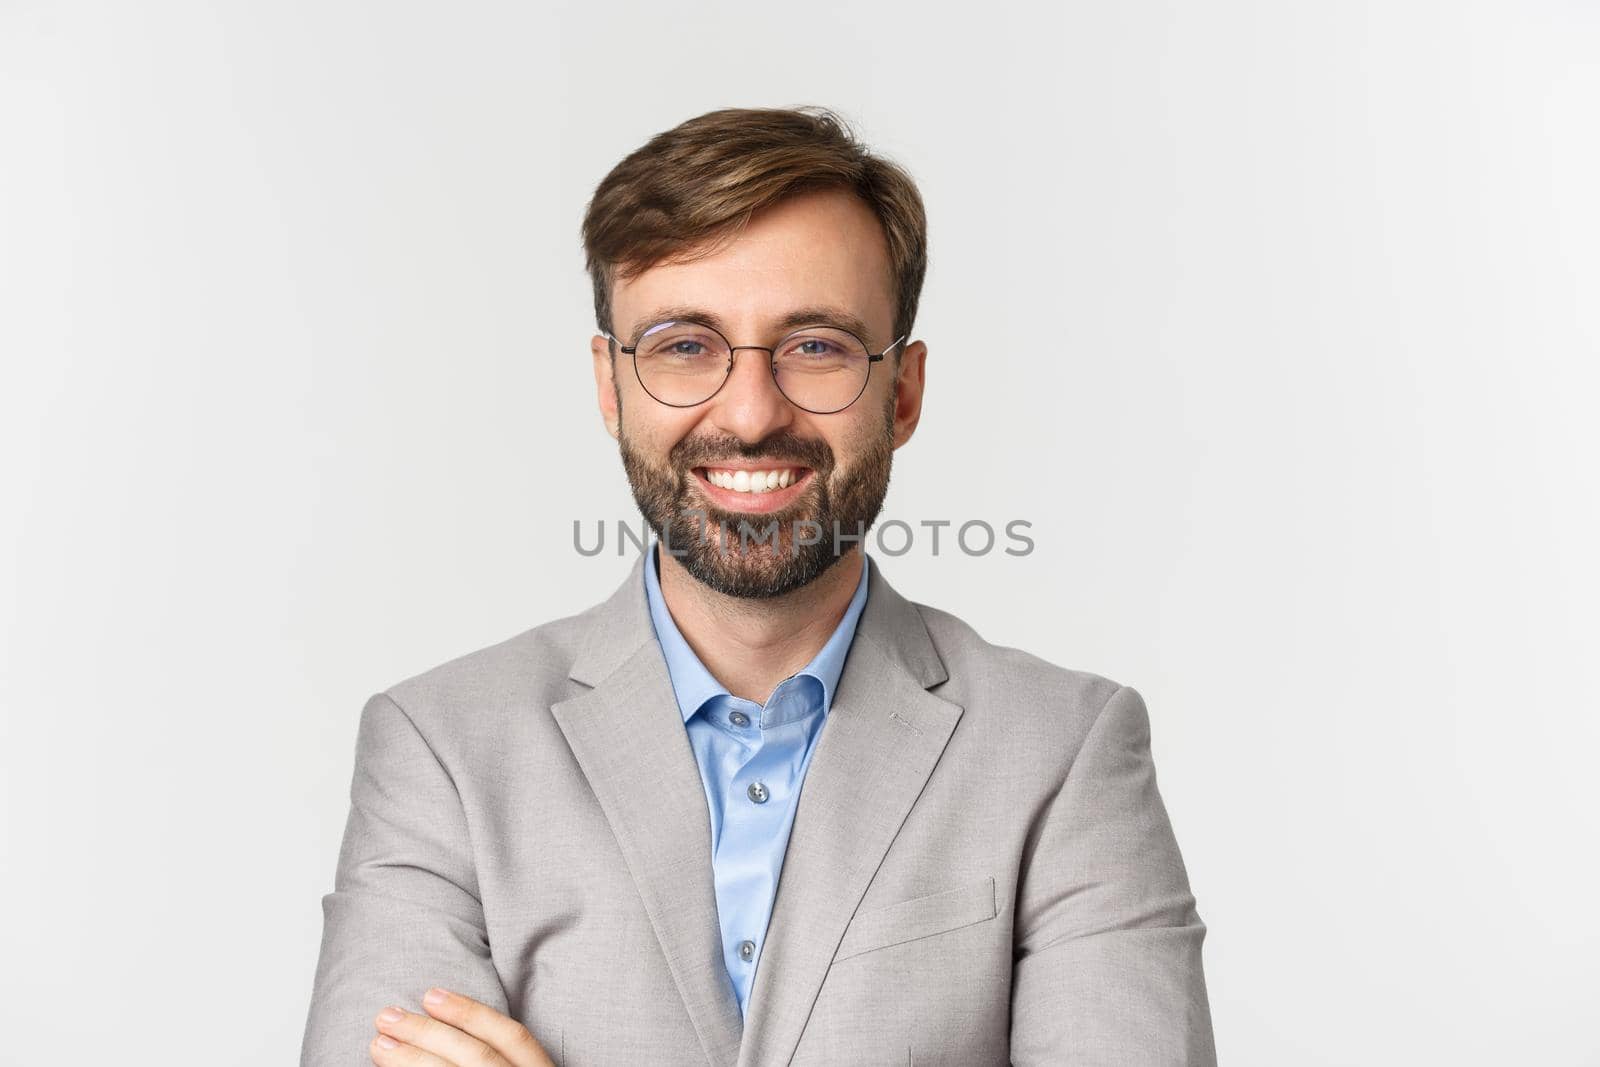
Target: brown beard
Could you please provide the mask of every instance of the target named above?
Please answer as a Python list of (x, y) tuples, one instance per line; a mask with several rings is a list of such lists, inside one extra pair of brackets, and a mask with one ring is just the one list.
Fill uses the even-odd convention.
[[(698, 581), (724, 595), (753, 599), (778, 597), (813, 581), (864, 541), (886, 498), (892, 464), (894, 395), (891, 391), (882, 428), (852, 466), (843, 470), (834, 485), (836, 465), (832, 449), (822, 440), (801, 438), (784, 429), (751, 446), (733, 438), (685, 438), (670, 450), (665, 466), (657, 466), (631, 446), (619, 413), (619, 447), (637, 507), (662, 544)], [(787, 507), (771, 513), (746, 514), (722, 509), (691, 487), (693, 468), (734, 458), (775, 461), (810, 467), (814, 475), (800, 498)]]

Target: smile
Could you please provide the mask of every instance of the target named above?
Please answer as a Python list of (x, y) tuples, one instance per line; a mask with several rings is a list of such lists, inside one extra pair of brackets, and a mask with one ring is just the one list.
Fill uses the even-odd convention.
[(694, 467), (695, 482), (713, 502), (724, 507), (748, 511), (766, 511), (777, 510), (798, 498), (812, 479), (814, 472), (809, 468), (796, 466), (763, 468), (711, 467)]
[(700, 468), (699, 470), (712, 485), (742, 493), (763, 493), (788, 487), (803, 475), (805, 468), (745, 469), (723, 468)]

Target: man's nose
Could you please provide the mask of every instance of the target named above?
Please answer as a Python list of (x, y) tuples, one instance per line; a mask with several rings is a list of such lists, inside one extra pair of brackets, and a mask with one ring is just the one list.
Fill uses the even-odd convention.
[(728, 378), (713, 399), (713, 421), (722, 429), (750, 442), (762, 440), (778, 429), (792, 423), (795, 409), (778, 388), (773, 375), (770, 353), (761, 348), (741, 347), (733, 350), (733, 366)]

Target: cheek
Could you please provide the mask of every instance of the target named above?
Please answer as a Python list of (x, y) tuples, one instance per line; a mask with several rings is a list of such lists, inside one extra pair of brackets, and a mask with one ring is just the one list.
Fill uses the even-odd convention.
[[(893, 424), (892, 413), (883, 409), (883, 399), (877, 396), (872, 404), (865, 404), (848, 425), (831, 435), (830, 445), (834, 450), (837, 463), (841, 467), (854, 467), (859, 465), (866, 454), (878, 450), (883, 439), (892, 432)], [(862, 397), (865, 402), (870, 397)]]
[(651, 463), (664, 470), (673, 465), (673, 450), (688, 438), (695, 435), (696, 420), (668, 417), (655, 419), (647, 426), (636, 428), (632, 440), (635, 450), (648, 457)]
[(640, 452), (664, 457), (672, 447), (689, 434), (695, 422), (695, 417), (684, 415), (656, 403), (647, 396), (637, 397), (625, 394), (620, 425), (621, 430), (631, 446)]
[(853, 425), (847, 430), (839, 429), (822, 436), (832, 453), (833, 469), (828, 480), (829, 486), (836, 486), (853, 475), (860, 468), (863, 453), (870, 443), (870, 427)]

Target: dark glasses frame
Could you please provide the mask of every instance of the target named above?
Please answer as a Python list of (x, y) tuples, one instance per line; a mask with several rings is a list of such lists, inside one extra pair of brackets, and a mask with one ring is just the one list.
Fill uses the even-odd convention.
[[(663, 400), (650, 391), (639, 370), (636, 345), (624, 346), (610, 331), (601, 331), (602, 335), (623, 353), (631, 357), (640, 386), (653, 399), (665, 406), (680, 408), (694, 407), (708, 402), (717, 395), (731, 377), (737, 351), (744, 349), (760, 350), (768, 354), (769, 369), (777, 389), (794, 406), (813, 414), (833, 414), (845, 410), (855, 403), (864, 392), (871, 379), (872, 365), (885, 359), (888, 353), (906, 340), (907, 335), (902, 335), (878, 353), (872, 353), (865, 342), (852, 331), (831, 323), (817, 322), (790, 331), (772, 347), (751, 345), (735, 346), (716, 328), (694, 319), (672, 319), (650, 325), (640, 333), (639, 340), (659, 329), (675, 323), (687, 323), (708, 330), (722, 340), (728, 351), (728, 362), (722, 382), (705, 399), (685, 404), (676, 404)], [(859, 343), (868, 361), (867, 372), (857, 393), (846, 403), (836, 408), (821, 410), (805, 407), (787, 394), (778, 381), (775, 354), (791, 337), (819, 327), (836, 330), (853, 338)]]

